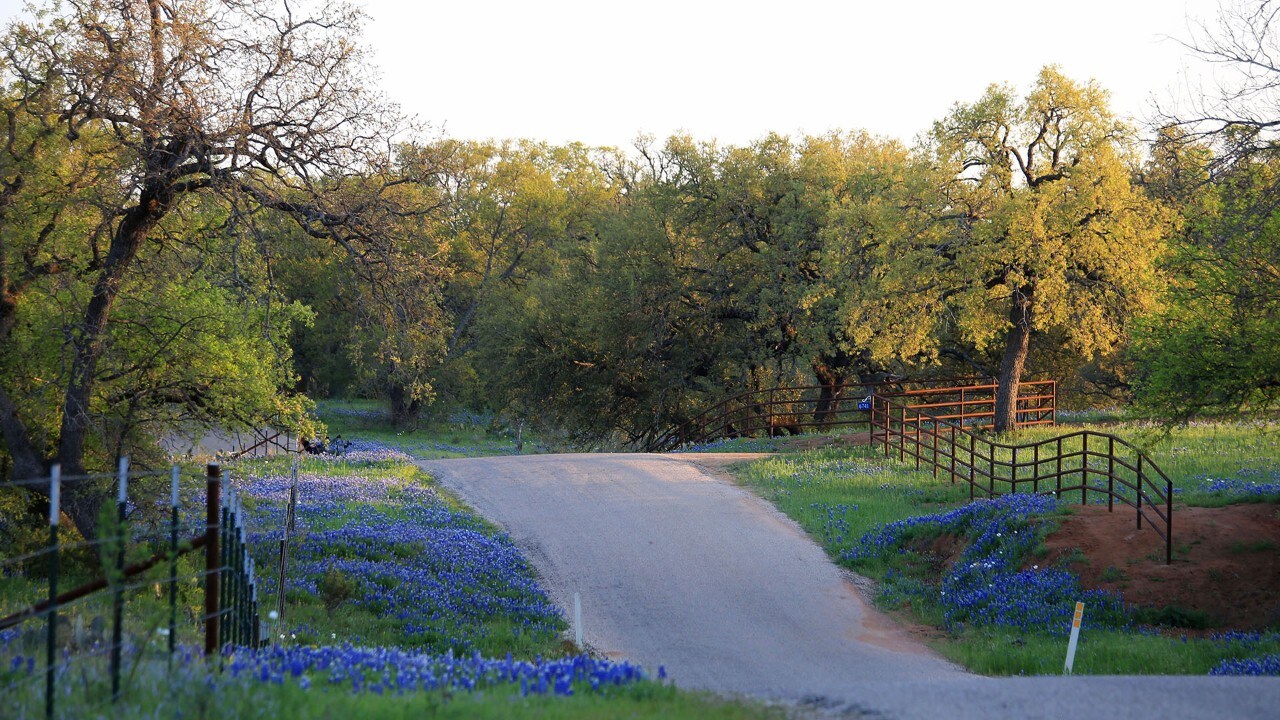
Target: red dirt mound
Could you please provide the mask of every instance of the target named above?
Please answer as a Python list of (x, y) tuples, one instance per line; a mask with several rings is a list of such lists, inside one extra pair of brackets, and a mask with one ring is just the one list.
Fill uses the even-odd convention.
[(1280, 626), (1280, 504), (1236, 504), (1220, 508), (1182, 507), (1174, 508), (1173, 563), (1164, 563), (1164, 542), (1152, 528), (1136, 529), (1134, 512), (1127, 507), (1108, 514), (1106, 507), (1077, 507), (1046, 540), (1051, 563), (1080, 553), (1081, 558), (1070, 565), (1085, 587), (1119, 591), (1130, 604), (1207, 614), (1208, 627), (1216, 629), (1258, 629)]

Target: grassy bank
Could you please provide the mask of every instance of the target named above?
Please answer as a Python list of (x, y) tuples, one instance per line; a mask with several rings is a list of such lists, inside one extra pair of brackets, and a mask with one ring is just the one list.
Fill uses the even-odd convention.
[[(975, 510), (967, 504), (967, 490), (882, 457), (873, 447), (784, 454), (736, 467), (737, 478), (798, 522), (838, 563), (878, 581), (878, 604), (911, 620), (938, 628), (934, 644), (945, 655), (978, 672), (997, 674), (1061, 673), (1071, 610), (1076, 599), (1089, 598), (1090, 612), (1075, 665), (1076, 673), (1201, 674), (1223, 667), (1224, 662), (1262, 657), (1280, 652), (1280, 634), (1273, 632), (1184, 637), (1178, 631), (1146, 629), (1117, 598), (1083, 591), (1066, 565), (1044, 566), (1042, 540), (1071, 509), (1069, 505), (1020, 499)], [(1174, 477), (1181, 496), (1205, 504), (1269, 500), (1251, 486), (1228, 483), (1205, 485), (1201, 476), (1232, 470), (1237, 477), (1270, 472), (1279, 454), (1271, 437), (1244, 426), (1196, 428), (1152, 442), (1153, 452), (1163, 452)], [(1216, 438), (1216, 443), (1200, 443), (1197, 438)]]

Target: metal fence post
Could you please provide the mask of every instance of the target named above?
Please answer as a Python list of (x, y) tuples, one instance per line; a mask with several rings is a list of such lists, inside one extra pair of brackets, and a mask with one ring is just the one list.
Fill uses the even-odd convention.
[(204, 654), (209, 657), (217, 651), (220, 586), (219, 579), (220, 561), (221, 471), (220, 466), (214, 462), (207, 466), (206, 530), (207, 536), (205, 559), (206, 568), (205, 577), (205, 641)]
[(1010, 480), (1011, 493), (1016, 493), (1019, 479), (1019, 471), (1020, 467), (1018, 461), (1018, 452), (1020, 446), (1015, 445), (1011, 447)]
[(1033, 460), (1034, 466), (1032, 482), (1033, 482), (1033, 493), (1038, 494), (1040, 455), (1040, 444), (1034, 445)]
[(1089, 433), (1087, 430), (1083, 436), (1083, 444), (1081, 501), (1081, 505), (1087, 505), (1087, 494), (1089, 470), (1090, 459), (1089, 448)]
[(171, 471), (171, 510), (169, 600), (170, 606), (168, 644), (168, 665), (171, 669), (176, 646), (177, 598), (178, 527), (179, 523), (179, 490), (180, 470), (178, 466), (174, 465)]
[(950, 482), (954, 485), (956, 481), (956, 467), (958, 451), (955, 440), (956, 434), (956, 426), (952, 424), (950, 426)]
[(46, 720), (52, 720), (54, 713), (54, 699), (57, 613), (58, 555), (58, 530), (60, 511), (60, 477), (61, 469), (59, 463), (51, 467), (50, 488), (49, 536), (50, 555), (48, 573), (48, 583), (49, 611), (47, 617), (45, 712)]
[(1143, 457), (1140, 453), (1138, 457), (1137, 469), (1136, 518), (1136, 523), (1137, 529), (1141, 529), (1142, 525), (1142, 505), (1144, 480), (1143, 469)]
[(975, 477), (976, 467), (976, 437), (971, 433), (969, 433), (969, 479), (968, 477), (969, 486), (970, 502), (974, 500), (976, 476)]
[(1056, 440), (1056, 451), (1055, 498), (1060, 501), (1061, 499), (1062, 473), (1063, 468), (1062, 461), (1062, 438), (1060, 435)]
[(128, 468), (129, 464), (128, 457), (121, 457), (119, 461), (119, 475), (117, 505), (119, 526), (117, 530), (119, 547), (116, 557), (116, 573), (113, 584), (116, 586), (113, 595), (113, 619), (112, 642), (110, 657), (111, 690), (111, 699), (113, 703), (119, 700), (120, 692), (120, 678), (122, 659), (123, 633), (122, 635), (123, 609), (125, 545), (127, 541), (126, 513)]
[(1108, 512), (1113, 512), (1113, 507), (1115, 490), (1114, 487), (1115, 468), (1114, 437), (1108, 435)]

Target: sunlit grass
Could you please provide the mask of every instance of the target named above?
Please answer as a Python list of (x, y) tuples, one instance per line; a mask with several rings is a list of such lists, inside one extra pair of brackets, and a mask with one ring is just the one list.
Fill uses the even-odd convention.
[[(518, 454), (516, 432), (497, 423), (490, 416), (462, 413), (448, 420), (422, 421), (413, 429), (397, 429), (391, 421), (385, 405), (376, 401), (356, 400), (325, 400), (317, 403), (317, 414), (327, 427), (330, 438), (371, 440), (395, 447), (421, 459), (469, 457)], [(529, 433), (524, 432), (522, 453), (546, 452), (548, 448)]]
[[(1040, 440), (1080, 429), (1088, 429), (1121, 437), (1143, 450), (1166, 475), (1173, 484), (1178, 501), (1190, 505), (1216, 506), (1243, 501), (1280, 501), (1280, 423), (1258, 421), (1207, 421), (1171, 427), (1131, 421), (1104, 425), (1077, 425), (1019, 431), (1008, 438), (1015, 441)], [(1206, 481), (1222, 480), (1278, 486), (1276, 490), (1247, 497), (1209, 490)]]

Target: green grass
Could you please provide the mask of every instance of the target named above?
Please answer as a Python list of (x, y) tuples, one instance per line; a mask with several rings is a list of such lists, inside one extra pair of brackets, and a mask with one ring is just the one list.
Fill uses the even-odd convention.
[[(326, 424), (330, 438), (371, 440), (395, 447), (420, 458), (451, 458), (517, 454), (515, 429), (503, 427), (484, 416), (461, 415), (454, 421), (421, 422), (417, 428), (410, 430), (397, 429), (391, 422), (385, 404), (376, 401), (357, 400), (325, 400), (317, 402), (317, 415)], [(523, 453), (547, 452), (550, 448), (526, 431), (524, 435)]]
[[(1074, 674), (1206, 674), (1223, 660), (1253, 657), (1260, 654), (1280, 652), (1280, 640), (1256, 642), (1198, 639), (1137, 634), (1112, 630), (1093, 629), (1082, 634), (1073, 666)], [(1061, 674), (1066, 653), (1066, 638), (1044, 635), (1014, 634), (999, 628), (966, 629), (934, 645), (944, 656), (976, 672), (992, 675), (1045, 674)]]
[[(798, 521), (834, 555), (850, 547), (866, 532), (879, 525), (930, 512), (968, 499), (967, 485), (955, 485), (935, 480), (930, 473), (907, 470), (905, 466), (885, 458), (877, 449), (865, 446), (851, 449), (824, 449), (777, 456), (735, 466), (735, 477)], [(833, 522), (831, 512), (839, 516)]]
[[(1144, 451), (1168, 477), (1178, 492), (1178, 501), (1197, 506), (1219, 506), (1242, 500), (1203, 491), (1203, 482), (1206, 478), (1223, 479), (1237, 478), (1270, 483), (1280, 482), (1280, 424), (1273, 422), (1235, 421), (1197, 422), (1193, 424), (1168, 428), (1138, 421), (1102, 425), (1084, 424), (1053, 428), (1038, 428), (1014, 433), (1008, 438), (1015, 441), (1040, 440), (1080, 429), (1087, 429), (1115, 435), (1130, 442)], [(1250, 501), (1279, 502), (1278, 494), (1254, 497)]]
[[(366, 720), (409, 718), (544, 718), (548, 720), (576, 720), (580, 718), (639, 718), (780, 720), (788, 716), (783, 710), (754, 701), (722, 698), (706, 693), (680, 690), (669, 684), (651, 681), (593, 691), (580, 682), (572, 697), (541, 695), (520, 696), (518, 688), (507, 687), (469, 692), (412, 692), (401, 694), (353, 693), (348, 688), (327, 688), (320, 677), (306, 690), (290, 679), (278, 685), (210, 671), (202, 660), (169, 669), (165, 661), (152, 659), (126, 669), (129, 674), (118, 703), (107, 706), (101, 699), (110, 694), (105, 667), (83, 666), (61, 680), (56, 716), (81, 718), (178, 717), (200, 720), (221, 718), (256, 719), (337, 720), (356, 717)], [(6, 717), (25, 718), (43, 717), (43, 680), (39, 675), (6, 692)], [(0, 688), (8, 684), (0, 668)]]

